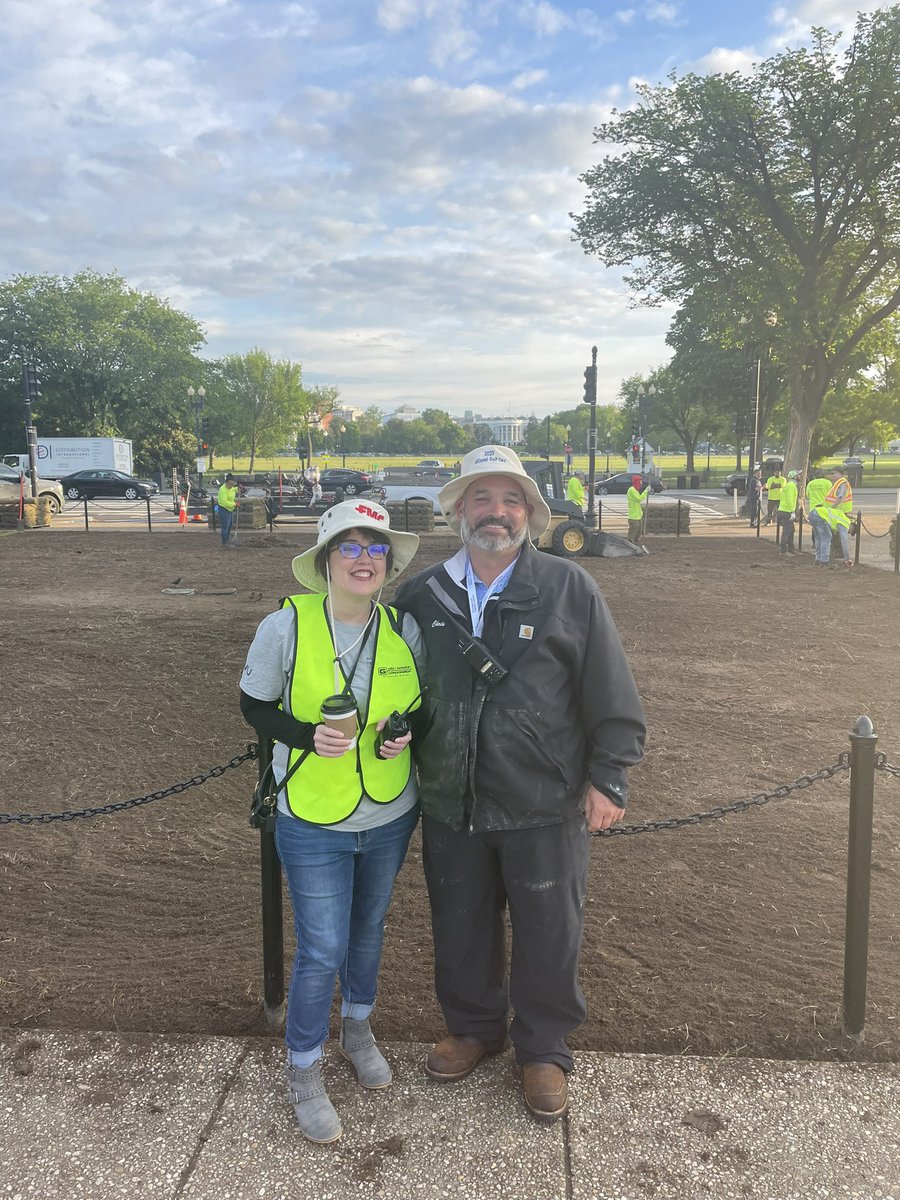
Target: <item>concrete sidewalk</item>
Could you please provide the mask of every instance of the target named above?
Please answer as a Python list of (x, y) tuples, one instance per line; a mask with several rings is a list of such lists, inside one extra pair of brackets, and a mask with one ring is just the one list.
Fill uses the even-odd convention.
[(552, 1126), (539, 1126), (525, 1111), (511, 1053), (483, 1062), (469, 1078), (452, 1086), (429, 1081), (421, 1066), (427, 1047), (410, 1043), (383, 1047), (396, 1073), (390, 1092), (368, 1093), (357, 1085), (350, 1066), (332, 1049), (325, 1065), (329, 1091), (344, 1123), (344, 1137), (332, 1146), (314, 1147), (299, 1135), (285, 1097), (281, 1045), (274, 1040), (7, 1031), (0, 1034), (0, 1198), (154, 1200), (411, 1200), (820, 1200), (900, 1200), (900, 1067), (578, 1053), (568, 1118)]

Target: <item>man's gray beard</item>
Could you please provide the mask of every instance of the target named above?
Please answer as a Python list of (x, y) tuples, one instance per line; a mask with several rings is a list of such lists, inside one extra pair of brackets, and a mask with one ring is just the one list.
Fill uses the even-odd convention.
[(460, 534), (463, 545), (472, 546), (487, 552), (496, 551), (504, 553), (519, 549), (527, 539), (528, 533), (527, 524), (522, 527), (517, 534), (511, 535), (507, 532), (505, 537), (499, 538), (486, 534), (480, 530), (473, 530), (466, 519), (462, 517), (460, 523)]

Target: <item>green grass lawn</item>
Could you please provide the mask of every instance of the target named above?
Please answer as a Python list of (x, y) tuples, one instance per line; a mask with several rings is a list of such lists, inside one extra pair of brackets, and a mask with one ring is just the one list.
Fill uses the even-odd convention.
[[(370, 472), (386, 468), (413, 470), (424, 455), (392, 456), (347, 455), (345, 461), (340, 454), (317, 456), (314, 461), (320, 467), (345, 467)], [(900, 455), (878, 456), (876, 468), (873, 473), (871, 458), (864, 459), (863, 486), (900, 487)], [(292, 456), (257, 456), (255, 467), (256, 472), (273, 472), (279, 469), (290, 476), (299, 473), (299, 460)], [(728, 455), (710, 455), (709, 460), (709, 478), (703, 481), (715, 486), (736, 469), (734, 454)], [(677, 476), (686, 473), (686, 459), (684, 455), (657, 455), (656, 463), (665, 481), (674, 483)], [(210, 467), (208, 474), (222, 475), (230, 469), (243, 474), (249, 471), (249, 457), (215, 456), (215, 465)], [(628, 465), (623, 455), (609, 455), (609, 473), (625, 471)], [(573, 470), (588, 472), (588, 455), (573, 455)], [(607, 459), (605, 452), (596, 454), (595, 470), (598, 477), (606, 473)], [(694, 473), (703, 476), (707, 469), (707, 455), (695, 455)], [(455, 464), (455, 459), (444, 457), (442, 461), (450, 468)], [(835, 456), (826, 462), (841, 464), (843, 456)], [(564, 456), (554, 454), (554, 458), (564, 465)], [(747, 468), (747, 458), (745, 454), (742, 458), (742, 470)]]

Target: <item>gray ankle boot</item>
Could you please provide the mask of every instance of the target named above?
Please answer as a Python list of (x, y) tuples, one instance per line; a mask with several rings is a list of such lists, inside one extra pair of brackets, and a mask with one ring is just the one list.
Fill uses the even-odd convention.
[(286, 1068), (289, 1098), (301, 1131), (309, 1140), (318, 1143), (330, 1143), (340, 1138), (342, 1131), (341, 1122), (327, 1095), (321, 1073), (321, 1062), (317, 1061), (309, 1068), (296, 1068), (289, 1064)]
[(352, 1063), (361, 1086), (371, 1089), (382, 1089), (391, 1086), (392, 1078), (390, 1067), (378, 1049), (368, 1020), (355, 1020), (345, 1016), (342, 1020), (340, 1040), (340, 1052)]

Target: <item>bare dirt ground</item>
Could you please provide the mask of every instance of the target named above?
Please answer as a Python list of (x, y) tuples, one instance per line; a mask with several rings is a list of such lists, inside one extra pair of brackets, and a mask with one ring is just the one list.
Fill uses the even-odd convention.
[[(572, 1042), (578, 1049), (900, 1060), (900, 780), (880, 773), (876, 793), (867, 1040), (857, 1051), (842, 1043), (840, 1032), (848, 788), (847, 774), (742, 814), (683, 830), (595, 840), (583, 964), (590, 1016)], [(199, 528), (166, 534), (39, 531), (0, 537), (0, 812), (42, 812), (96, 806), (157, 790), (229, 760), (253, 739), (236, 707), (240, 667), (257, 623), (291, 587), (290, 556), (312, 541), (312, 531), (243, 535), (234, 551), (221, 551), (214, 536)], [(900, 580), (879, 570), (815, 571), (809, 556), (781, 563), (770, 542), (707, 537), (651, 540), (650, 558), (585, 561), (616, 616), (645, 702), (650, 732), (646, 761), (632, 774), (632, 822), (684, 814), (732, 802), (835, 762), (859, 713), (871, 715), (890, 763), (900, 763), (900, 675), (896, 657)], [(125, 813), (63, 823), (0, 826), (0, 1025), (232, 1034), (262, 1031), (258, 838), (246, 822), (256, 767), (249, 763), (203, 786)], [(376, 1029), (384, 1039), (426, 1041), (442, 1035), (442, 1020), (432, 994), (430, 929), (417, 839), (396, 888), (387, 934)], [(424, 538), (417, 566), (445, 558), (457, 545), (447, 533)], [(162, 594), (176, 580), (197, 590), (192, 596)]]

